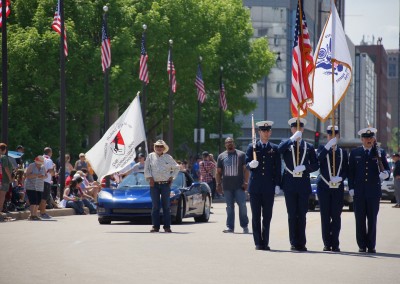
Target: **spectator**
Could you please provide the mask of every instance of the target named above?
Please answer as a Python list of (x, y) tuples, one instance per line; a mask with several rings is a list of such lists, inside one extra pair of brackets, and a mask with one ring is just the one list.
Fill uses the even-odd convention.
[(202, 159), (199, 157), (197, 157), (195, 162), (192, 166), (191, 173), (194, 180), (194, 181), (198, 181), (200, 176), (200, 171), (199, 164)]
[[(225, 141), (226, 150), (218, 156), (217, 163), (216, 183), (218, 194), (225, 194), (226, 208), (227, 214), (226, 229), (222, 231), (225, 233), (234, 233), (235, 217), (235, 200), (239, 207), (239, 215), (240, 225), (243, 229), (243, 233), (249, 233), (248, 225), (249, 221), (247, 214), (246, 197), (246, 189), (247, 191), (249, 173), (246, 168), (245, 157), (245, 153), (239, 150), (235, 149), (234, 138), (228, 137)], [(223, 183), (221, 187), (221, 182)]]
[(394, 164), (393, 174), (394, 180), (395, 194), (396, 200), (396, 204), (392, 207), (395, 208), (400, 208), (400, 155), (397, 153), (396, 153), (392, 155), (392, 157)]
[[(97, 202), (97, 199), (98, 193), (101, 189), (101, 188), (98, 182), (92, 182), (92, 183), (88, 181), (86, 172), (82, 171), (77, 171), (73, 178), (75, 178), (79, 176), (83, 179), (83, 181), (80, 186), (84, 193), (88, 195), (89, 199), (93, 200), (93, 202)], [(89, 207), (91, 206), (86, 206)]]
[(46, 171), (44, 165), (44, 160), (43, 156), (37, 156), (34, 162), (29, 165), (26, 169), (25, 176), (25, 187), (28, 198), (30, 205), (29, 209), (31, 214), (28, 220), (36, 221), (42, 219), (38, 215), (37, 211), (42, 198), (42, 194), (44, 187), (44, 180), (46, 177)]
[(159, 232), (160, 226), (160, 194), (161, 196), (161, 202), (163, 210), (163, 214), (164, 224), (163, 228), (166, 233), (172, 233), (170, 226), (171, 222), (170, 211), (170, 186), (173, 180), (177, 175), (179, 171), (179, 166), (171, 156), (167, 153), (169, 149), (168, 145), (163, 140), (159, 140), (154, 143), (154, 152), (150, 153), (145, 162), (144, 174), (146, 179), (149, 181), (152, 204), (152, 224), (153, 226), (150, 232)]
[(69, 174), (70, 175), (66, 178), (65, 183), (65, 187), (68, 187), (70, 184), (74, 176), (77, 172), (76, 170), (72, 170)]
[(70, 156), (69, 154), (65, 154), (65, 177), (67, 178), (69, 176), (70, 172), (74, 170), (74, 168), (70, 162)]
[(144, 154), (140, 153), (138, 155), (138, 163), (135, 164), (132, 169), (132, 172), (144, 172), (144, 168), (145, 162), (146, 159)]
[(46, 177), (44, 180), (44, 185), (43, 192), (41, 198), (42, 198), (39, 207), (40, 213), (40, 217), (43, 219), (49, 219), (53, 218), (46, 213), (46, 208), (47, 202), (50, 198), (51, 190), (52, 178), (55, 174), (55, 165), (51, 159), (52, 154), (52, 150), (50, 147), (46, 147), (45, 149), (44, 147), (44, 156), (43, 154), (44, 162), (43, 166), (44, 165), (46, 172)]
[[(15, 159), (18, 166), (18, 168), (23, 169), (24, 167), (24, 163), (22, 158), (22, 154), (21, 157)], [(18, 145), (16, 149), (16, 151), (23, 154), (24, 152), (24, 147), (22, 145)]]
[(206, 182), (209, 186), (212, 192), (212, 199), (216, 198), (215, 197), (215, 188), (214, 181), (215, 183), (214, 176), (214, 171), (216, 167), (216, 163), (212, 155), (211, 155), (206, 151), (205, 150), (202, 154), (203, 159), (199, 164), (200, 173), (200, 177), (199, 177), (201, 182)]
[(0, 152), (1, 156), (0, 160), (1, 168), (1, 172), (2, 178), (1, 177), (0, 199), (0, 221), (3, 221), (8, 219), (8, 218), (3, 212), (4, 209), (3, 206), (5, 199), (6, 194), (9, 190), (9, 187), (12, 180), (12, 166), (8, 159), (7, 154), (6, 156), (7, 150), (7, 145), (4, 143), (0, 143)]
[(79, 186), (82, 182), (83, 181), (81, 177), (77, 177), (77, 178), (72, 180), (69, 186), (70, 187), (65, 188), (62, 202), (61, 203), (62, 206), (68, 208), (72, 208), (74, 209), (76, 214), (79, 215), (86, 215), (85, 211), (84, 210), (84, 204), (82, 200), (82, 194), (80, 193)]
[[(85, 206), (89, 208), (90, 215), (91, 214), (96, 214), (97, 212), (97, 208), (95, 204), (94, 203), (95, 199), (89, 194), (89, 190), (86, 188), (89, 188), (93, 190), (94, 189), (89, 187), (91, 186), (85, 186), (85, 183), (88, 183), (84, 173), (81, 171), (77, 171), (77, 172), (74, 176), (74, 180), (78, 179), (76, 178), (81, 178), (82, 182), (78, 185), (80, 193), (81, 198), (84, 205)], [(97, 197), (97, 187), (96, 190), (96, 199)]]
[(74, 169), (77, 170), (75, 171), (82, 170), (82, 168), (86, 168), (87, 170), (88, 166), (88, 165), (85, 159), (85, 155), (84, 153), (80, 153), (79, 156), (79, 161), (78, 159), (75, 163)]

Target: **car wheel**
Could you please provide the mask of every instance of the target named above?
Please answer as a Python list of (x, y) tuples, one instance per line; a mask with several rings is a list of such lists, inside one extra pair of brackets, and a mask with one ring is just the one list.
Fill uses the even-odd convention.
[(98, 220), (99, 224), (103, 225), (107, 224), (111, 224), (111, 220), (107, 218), (101, 217), (99, 217)]
[(354, 205), (355, 204), (351, 203), (349, 205), (349, 211), (352, 212), (354, 211)]
[(211, 200), (209, 195), (206, 195), (204, 205), (203, 213), (201, 216), (193, 218), (195, 219), (195, 222), (208, 222), (210, 217), (211, 211)]
[(177, 211), (175, 219), (175, 223), (177, 224), (181, 224), (183, 220), (183, 218), (185, 214), (185, 212), (184, 199), (181, 197), (178, 204)]

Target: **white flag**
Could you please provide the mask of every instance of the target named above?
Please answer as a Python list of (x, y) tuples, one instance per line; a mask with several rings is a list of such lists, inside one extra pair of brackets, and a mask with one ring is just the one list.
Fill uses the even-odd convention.
[[(314, 58), (315, 66), (314, 73), (310, 78), (310, 83), (314, 97), (313, 105), (309, 107), (310, 111), (322, 121), (326, 121), (332, 112), (337, 108), (344, 97), (350, 84), (352, 76), (352, 62), (345, 35), (342, 24), (333, 1), (331, 1), (331, 12), (319, 40), (317, 49), (315, 51)], [(334, 88), (332, 88), (332, 64), (331, 59), (334, 59)], [(332, 96), (334, 96), (334, 105), (332, 105)]]
[(118, 119), (107, 131), (103, 137), (85, 154), (87, 158), (98, 177), (102, 179), (105, 176), (119, 171), (123, 169), (135, 159), (136, 155), (135, 148), (146, 139), (145, 131), (140, 104), (139, 96), (137, 96), (123, 114)]

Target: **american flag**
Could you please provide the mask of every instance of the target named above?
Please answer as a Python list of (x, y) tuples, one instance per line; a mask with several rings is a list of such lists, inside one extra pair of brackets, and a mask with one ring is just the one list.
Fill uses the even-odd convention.
[(171, 49), (169, 49), (168, 57), (167, 70), (167, 71), (169, 75), (169, 80), (171, 83), (171, 88), (174, 93), (176, 92), (176, 81), (175, 70), (173, 62), (172, 63)]
[[(7, 19), (10, 13), (11, 12), (9, 8), (10, 4), (9, 0), (6, 0), (6, 15)], [(0, 29), (2, 26), (2, 0), (0, 0)]]
[(222, 80), (222, 75), (220, 78), (220, 97), (219, 102), (220, 108), (222, 108), (225, 112), (227, 109), (227, 102), (225, 93), (225, 89), (224, 84)]
[(198, 101), (202, 102), (203, 104), (206, 98), (206, 95), (204, 82), (202, 76), (201, 67), (199, 62), (198, 67), (197, 73), (196, 75), (195, 86), (197, 87)]
[(141, 47), (140, 68), (139, 73), (139, 79), (145, 83), (148, 84), (149, 82), (149, 78), (148, 69), (147, 65), (148, 57), (145, 47), (145, 35), (144, 33), (142, 34)]
[[(58, 1), (54, 16), (53, 22), (51, 28), (55, 31), (61, 36), (61, 21), (62, 21), (60, 13), (60, 1)], [(65, 56), (68, 56), (68, 50), (67, 41), (66, 28), (64, 24), (64, 52)]]
[[(307, 114), (307, 106), (312, 103), (313, 97), (308, 78), (314, 67), (311, 45), (305, 15), (302, 9), (302, 0), (298, 0), (298, 3), (296, 17), (296, 22), (293, 48), (292, 53), (293, 58), (292, 63), (292, 74), (291, 97), (291, 110), (293, 117), (304, 116)], [(300, 113), (298, 113), (298, 107), (300, 107)]]
[(110, 40), (107, 33), (107, 28), (105, 19), (105, 15), (103, 18), (102, 27), (102, 38), (101, 49), (101, 53), (102, 69), (104, 73), (108, 67), (109, 68), (111, 64), (111, 47)]

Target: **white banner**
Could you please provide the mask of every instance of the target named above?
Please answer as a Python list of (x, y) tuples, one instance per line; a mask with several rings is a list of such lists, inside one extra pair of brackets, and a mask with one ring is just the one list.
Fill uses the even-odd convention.
[[(352, 76), (352, 62), (344, 31), (334, 3), (331, 0), (331, 12), (320, 38), (314, 56), (315, 67), (313, 75), (309, 77), (314, 99), (313, 105), (309, 107), (310, 111), (322, 121), (326, 121), (332, 112), (337, 108), (344, 97), (350, 84)], [(334, 88), (332, 88), (332, 58), (334, 69)], [(332, 96), (334, 96), (334, 102), (332, 106)]]
[(86, 153), (86, 157), (97, 175), (101, 179), (105, 176), (119, 171), (123, 169), (132, 162), (133, 162), (136, 156), (135, 148), (141, 143), (146, 140), (144, 125), (140, 105), (139, 94), (133, 101), (123, 114), (118, 119), (107, 131), (103, 137)]

